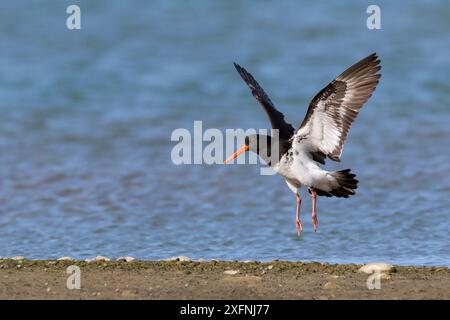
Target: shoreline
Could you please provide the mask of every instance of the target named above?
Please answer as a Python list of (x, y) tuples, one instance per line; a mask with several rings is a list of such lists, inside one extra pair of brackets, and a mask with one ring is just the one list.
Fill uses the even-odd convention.
[[(374, 284), (373, 274), (368, 274), (361, 271), (363, 264), (333, 264), (310, 262), (273, 261), (269, 262), (206, 261), (190, 261), (181, 257), (163, 261), (138, 260), (106, 261), (103, 256), (89, 262), (77, 260), (29, 260), (19, 257), (12, 259), (0, 259), (0, 299), (450, 299), (450, 269), (446, 267), (416, 266), (392, 266), (387, 270), (380, 273), (379, 288), (368, 289), (368, 282)], [(68, 278), (74, 276), (66, 269), (70, 266), (78, 266), (80, 271), (80, 289), (67, 289)]]

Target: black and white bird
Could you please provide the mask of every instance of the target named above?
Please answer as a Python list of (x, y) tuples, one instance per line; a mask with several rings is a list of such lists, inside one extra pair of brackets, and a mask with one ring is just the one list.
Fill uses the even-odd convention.
[[(258, 134), (246, 136), (244, 145), (224, 162), (228, 163), (240, 154), (247, 151), (255, 152), (279, 174), (284, 177), (289, 188), (295, 195), (297, 200), (296, 217), (296, 227), (299, 238), (302, 230), (300, 214), (301, 199), (298, 192), (301, 186), (306, 186), (312, 198), (312, 222), (316, 232), (318, 227), (318, 223), (316, 207), (316, 196), (333, 196), (347, 198), (355, 193), (358, 181), (349, 169), (338, 171), (328, 171), (321, 168), (325, 163), (326, 158), (336, 161), (340, 161), (344, 143), (351, 125), (359, 111), (373, 93), (380, 79), (379, 71), (381, 67), (379, 58), (373, 53), (352, 66), (345, 71), (318, 93), (311, 101), (305, 117), (300, 126), (297, 130), (284, 120), (284, 115), (276, 109), (269, 97), (249, 72), (234, 62), (235, 67), (242, 78), (250, 88), (253, 95), (262, 106), (270, 120), (272, 128), (278, 133), (278, 137), (260, 135)], [(278, 150), (276, 158), (271, 153)]]

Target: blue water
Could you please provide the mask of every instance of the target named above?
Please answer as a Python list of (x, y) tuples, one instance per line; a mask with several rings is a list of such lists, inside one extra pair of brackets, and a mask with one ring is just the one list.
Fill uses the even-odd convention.
[[(210, 259), (266, 260), (277, 259), (332, 262), (358, 262), (381, 261), (410, 265), (450, 265), (449, 225), (450, 209), (450, 7), (449, 1), (396, 3), (378, 0), (382, 14), (382, 30), (366, 29), (367, 2), (326, 2), (185, 1), (104, 1), (77, 1), (82, 10), (82, 30), (66, 30), (66, 8), (72, 1), (2, 1), (0, 12), (0, 257), (23, 255), (29, 258), (55, 258), (67, 255), (82, 259), (102, 254), (111, 257), (128, 255), (143, 259), (156, 259), (179, 255)], [(250, 70), (293, 124), (300, 124), (312, 96), (347, 67), (375, 50), (380, 55), (383, 67), (380, 85), (353, 125), (340, 164), (329, 164), (328, 168), (352, 168), (360, 181), (357, 195), (348, 199), (318, 199), (319, 232), (314, 233), (309, 216), (311, 208), (308, 192), (302, 191), (304, 234), (297, 240), (295, 225), (295, 199), (280, 176), (261, 176), (256, 165), (174, 165), (171, 161), (171, 132), (177, 128), (193, 129), (193, 120), (202, 120), (204, 128), (268, 128), (269, 122), (232, 66), (234, 60)]]

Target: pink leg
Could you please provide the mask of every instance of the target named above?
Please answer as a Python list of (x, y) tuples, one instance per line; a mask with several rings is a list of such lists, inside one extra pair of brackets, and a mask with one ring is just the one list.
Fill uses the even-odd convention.
[(297, 192), (296, 197), (297, 202), (296, 215), (296, 227), (298, 235), (299, 239), (300, 238), (302, 230), (302, 226), (300, 218), (300, 213), (301, 199)]
[(311, 188), (312, 202), (312, 222), (314, 226), (314, 230), (316, 233), (318, 226), (318, 222), (316, 208), (316, 192), (312, 189)]

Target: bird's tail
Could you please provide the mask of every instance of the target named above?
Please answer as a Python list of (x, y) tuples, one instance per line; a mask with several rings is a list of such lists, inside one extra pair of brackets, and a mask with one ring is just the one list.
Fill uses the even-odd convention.
[(357, 189), (358, 180), (354, 178), (357, 176), (350, 172), (350, 168), (345, 170), (331, 172), (332, 177), (334, 177), (338, 183), (338, 187), (332, 189), (329, 193), (334, 196), (347, 198), (351, 195), (355, 195), (355, 189)]
[(334, 179), (336, 183), (334, 187), (330, 190), (325, 191), (318, 188), (314, 188), (318, 195), (321, 196), (331, 197), (332, 196), (348, 198), (351, 195), (355, 195), (355, 189), (357, 189), (358, 180), (354, 178), (357, 176), (351, 173), (349, 168), (345, 170), (330, 172), (329, 173)]

